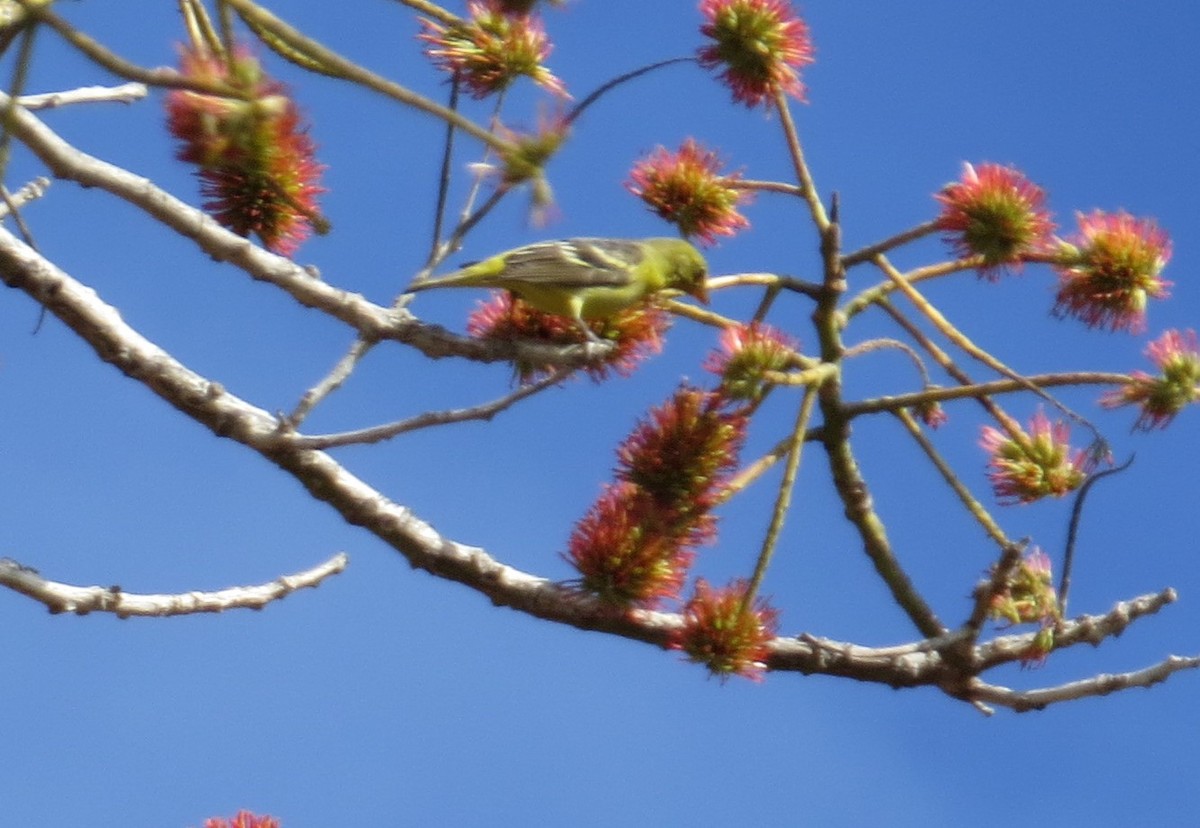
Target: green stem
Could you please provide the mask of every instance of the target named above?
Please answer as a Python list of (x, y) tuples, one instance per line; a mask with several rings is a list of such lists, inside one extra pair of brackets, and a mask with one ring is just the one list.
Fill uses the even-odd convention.
[(874, 256), (925, 236), (937, 231), (939, 225), (935, 219), (927, 222), (844, 256), (842, 260), (843, 267), (848, 268), (854, 265), (870, 260)]
[(969, 513), (974, 517), (988, 535), (1002, 548), (1007, 548), (1011, 543), (1001, 528), (977, 499), (972, 496), (970, 492), (938, 452), (923, 432), (911, 413), (905, 409), (893, 412), (942, 476), (951, 487)]
[[(864, 290), (844, 304), (841, 313), (843, 327), (854, 316), (864, 311), (872, 305), (881, 303), (886, 300), (890, 293), (898, 289), (894, 281), (884, 281)], [(939, 263), (908, 271), (905, 276), (909, 284), (916, 284), (925, 280), (975, 269), (979, 262), (973, 259), (965, 259)]]
[(1039, 388), (1085, 385), (1120, 385), (1129, 382), (1129, 377), (1123, 374), (1099, 372), (1075, 372), (1025, 376), (1022, 381), (1007, 379), (950, 387), (931, 387), (918, 392), (884, 396), (856, 402), (846, 403), (843, 409), (847, 417), (851, 418), (867, 414), (899, 411), (923, 404), (964, 399), (981, 399), (995, 395), (1028, 390), (1030, 384)]
[[(1025, 388), (1092, 432), (1096, 455), (1104, 453), (1107, 448), (1107, 443), (1097, 427), (1090, 421), (1030, 382), (1027, 378), (1009, 367), (975, 343), (953, 324), (908, 281), (904, 275), (882, 254), (878, 254), (872, 259), (880, 269), (940, 333), (973, 358), (1006, 377), (1022, 384)], [(1018, 424), (1005, 414), (997, 421), (1019, 445), (1028, 445), (1028, 439)]]
[(803, 197), (808, 205), (814, 222), (819, 232), (824, 235), (830, 225), (830, 221), (817, 193), (813, 178), (805, 160), (797, 129), (791, 114), (786, 95), (782, 90), (777, 90), (775, 100), (776, 109), (779, 114), (789, 154), (792, 160), (797, 180), (803, 191)]
[(775, 503), (770, 523), (747, 590), (742, 600), (741, 612), (745, 613), (750, 610), (774, 552), (790, 506), (792, 495), (800, 466), (801, 457), (807, 429), (817, 398), (818, 385), (809, 385), (806, 389), (789, 442), (787, 460), (783, 477)]
[(437, 5), (426, 0), (397, 0), (402, 4), (408, 6), (420, 13), (424, 14), (441, 22), (449, 25), (462, 24), (462, 19)]
[(830, 403), (823, 400), (826, 423), (826, 450), (829, 457), (833, 481), (844, 506), (846, 518), (855, 526), (864, 545), (864, 550), (897, 603), (906, 613), (921, 633), (928, 637), (935, 637), (945, 633), (946, 629), (915, 587), (894, 554), (883, 523), (874, 509), (868, 486), (862, 476), (850, 446), (845, 422)]
[[(920, 632), (928, 638), (944, 634), (945, 628), (913, 584), (894, 554), (883, 523), (875, 510), (869, 488), (858, 467), (849, 440), (850, 420), (845, 410), (840, 376), (836, 375), (820, 387), (820, 403), (823, 417), (822, 440), (829, 460), (831, 477), (847, 518), (857, 531), (867, 555), (895, 601), (906, 613)], [(821, 235), (824, 267), (824, 288), (813, 317), (819, 340), (821, 360), (839, 367), (844, 359), (845, 348), (841, 335), (842, 314), (838, 312), (837, 301), (845, 285), (838, 242), (837, 225), (833, 225)]]
[(118, 76), (154, 87), (183, 89), (228, 98), (248, 100), (250, 93), (246, 90), (240, 90), (228, 84), (186, 77), (170, 68), (147, 69), (122, 58), (78, 30), (49, 10), (35, 6), (30, 0), (15, 0), (33, 16), (54, 30), (69, 43), (94, 62)]

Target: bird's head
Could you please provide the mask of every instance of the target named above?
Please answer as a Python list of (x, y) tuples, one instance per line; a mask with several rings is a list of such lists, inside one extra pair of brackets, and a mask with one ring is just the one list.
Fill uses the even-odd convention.
[(668, 278), (668, 286), (693, 296), (703, 304), (709, 304), (706, 282), (708, 269), (706, 260), (697, 248), (687, 241), (679, 239), (672, 239), (667, 255), (670, 263), (670, 270)]

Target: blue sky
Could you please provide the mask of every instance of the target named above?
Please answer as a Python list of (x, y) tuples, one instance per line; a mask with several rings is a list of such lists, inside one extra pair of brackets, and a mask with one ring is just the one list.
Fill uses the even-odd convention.
[[(11, 291), (0, 301), (0, 496), (7, 505), (0, 550), (58, 581), (163, 593), (262, 582), (347, 550), (352, 565), (341, 577), (258, 612), (163, 620), (54, 616), (17, 594), (0, 594), (1, 663), (0, 798), (8, 825), (189, 826), (245, 808), (279, 817), (286, 828), (358, 824), (531, 825), (689, 824), (1000, 825), (1027, 818), (1062, 825), (1180, 824), (1195, 813), (1198, 675), (1183, 674), (1156, 688), (990, 719), (939, 694), (788, 674), (721, 685), (673, 655), (624, 640), (549, 625), (492, 605), (473, 592), (411, 570), (400, 556), (318, 504), (276, 468), (186, 419), (97, 358), (55, 319), (32, 336), (38, 307)], [(940, 3), (804, 3), (818, 58), (805, 75), (811, 102), (794, 110), (819, 188), (840, 193), (846, 247), (868, 243), (933, 217), (932, 194), (968, 161), (1013, 163), (1046, 188), (1060, 226), (1071, 229), (1073, 210), (1118, 209), (1156, 217), (1174, 238), (1173, 299), (1150, 308), (1149, 333), (1200, 323), (1200, 154), (1196, 153), (1200, 64), (1193, 42), (1200, 14), (1191, 2)], [(486, 424), (466, 424), (337, 454), (348, 467), (451, 537), (547, 578), (571, 577), (557, 553), (613, 466), (613, 447), (684, 375), (698, 381), (713, 334), (680, 321), (663, 356), (626, 381), (572, 383)], [(217, 266), (104, 195), (61, 181), (26, 214), (42, 250), (185, 363), (265, 409), (289, 409), (350, 343), (347, 332), (230, 267)], [(1181, 600), (1101, 647), (1059, 653), (1039, 671), (1001, 670), (992, 678), (1021, 688), (1145, 666), (1170, 654), (1200, 653), (1200, 567), (1193, 556), (1200, 411), (1186, 411), (1165, 434), (1130, 435), (1131, 413), (1100, 414), (1091, 391), (1065, 398), (1099, 419), (1120, 458), (1137, 451), (1134, 468), (1097, 486), (1082, 531), (1071, 609), (1098, 614), (1119, 600), (1174, 585)], [(541, 238), (577, 235), (645, 236), (670, 232), (621, 187), (634, 158), (694, 135), (754, 179), (787, 177), (777, 119), (730, 105), (726, 91), (694, 66), (676, 66), (633, 83), (593, 107), (549, 170), (561, 214), (550, 228), (530, 228), (518, 197), (480, 226), (462, 253), (466, 259)], [(331, 281), (385, 303), (425, 258), (440, 128), (336, 81), (308, 78), (274, 61), (311, 116), (330, 191), (323, 204), (336, 229), (299, 252)], [(814, 451), (802, 470), (803, 493), (764, 589), (782, 611), (781, 628), (879, 646), (911, 638), (846, 528)], [(965, 616), (969, 589), (993, 554), (890, 422), (860, 422), (854, 437), (881, 513), (911, 572), (946, 619)], [(1033, 267), (993, 285), (950, 279), (929, 292), (975, 339), (1021, 371), (1142, 368), (1146, 337), (1105, 334), (1051, 319), (1052, 275)], [(549, 63), (579, 97), (617, 73), (697, 47), (695, 3), (575, 0), (547, 18), (557, 48)], [(508, 388), (508, 372), (381, 348), (310, 423), (330, 431), (488, 399)], [(394, 2), (348, 6), (279, 2), (272, 8), (347, 54), (432, 96), (445, 91), (420, 54), (410, 13)], [(157, 95), (139, 105), (79, 107), (45, 114), (47, 122), (82, 148), (196, 201), (191, 173), (175, 163)], [(773, 269), (813, 279), (816, 243), (799, 205), (765, 194), (746, 210), (753, 228), (709, 253), (715, 273)], [(171, 2), (59, 3), (63, 15), (128, 57), (148, 65), (169, 63), (181, 34)], [(748, 572), (769, 512), (769, 484), (724, 511), (720, 546), (703, 552), (700, 571), (716, 581)], [(30, 83), (33, 92), (115, 81), (44, 33)], [(974, 408), (961, 405), (936, 440), (980, 494), (986, 493)], [(1067, 503), (1002, 510), (1007, 530), (1061, 554)], [(851, 394), (907, 391), (917, 381), (901, 356), (882, 353), (850, 366)], [(796, 399), (776, 393), (752, 429), (747, 457), (773, 443), (791, 423)], [(460, 327), (476, 296), (427, 294), (414, 308), (432, 321)], [(775, 319), (811, 346), (806, 307), (795, 301)], [(540, 98), (520, 91), (511, 99), (510, 121), (533, 123)], [(895, 256), (905, 266), (939, 259), (945, 250), (933, 239)], [(8, 186), (41, 172), (25, 153), (15, 154)], [(879, 317), (863, 316), (855, 341), (892, 333)], [(720, 297), (718, 310), (745, 313), (757, 297)], [(1011, 403), (1026, 418), (1034, 403)]]

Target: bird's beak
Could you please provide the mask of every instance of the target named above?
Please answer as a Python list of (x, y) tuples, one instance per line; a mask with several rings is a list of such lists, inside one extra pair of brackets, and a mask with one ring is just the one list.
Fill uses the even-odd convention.
[(704, 305), (709, 305), (709, 296), (706, 283), (702, 281), (693, 288), (689, 293)]

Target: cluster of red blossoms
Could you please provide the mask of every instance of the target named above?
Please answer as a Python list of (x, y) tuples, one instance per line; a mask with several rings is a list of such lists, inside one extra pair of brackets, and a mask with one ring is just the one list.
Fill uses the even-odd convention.
[[(813, 48), (807, 25), (796, 15), (785, 0), (702, 0), (699, 8), (704, 19), (700, 32), (712, 41), (697, 51), (700, 64), (718, 70), (736, 100), (749, 106), (772, 105), (780, 93), (803, 100), (804, 88), (797, 71), (813, 62)], [(419, 37), (427, 44), (426, 53), (443, 69), (461, 81), (472, 95), (481, 99), (503, 90), (523, 75), (557, 95), (566, 96), (562, 83), (543, 64), (552, 49), (540, 20), (533, 12), (537, 0), (474, 0), (468, 4), (468, 18), (454, 21), (421, 19), (425, 31)]]
[(1044, 192), (1015, 169), (994, 164), (964, 165), (963, 178), (944, 187), (936, 197), (943, 207), (936, 222), (957, 254), (962, 257), (979, 256), (981, 274), (993, 278), (1006, 266), (1019, 267), (1023, 261), (1035, 258), (1051, 262), (1060, 280), (1054, 309), (1058, 315), (1075, 317), (1091, 327), (1138, 332), (1144, 329), (1147, 300), (1166, 298), (1170, 284), (1160, 276), (1171, 255), (1170, 241), (1152, 219), (1136, 218), (1124, 212), (1078, 214), (1078, 232), (1067, 241), (1053, 237), (1055, 226), (1045, 206)]
[[(648, 609), (679, 599), (697, 548), (716, 537), (714, 514), (744, 438), (749, 413), (771, 386), (764, 376), (793, 367), (796, 345), (763, 325), (726, 329), (722, 352), (705, 363), (722, 381), (713, 392), (684, 386), (639, 424), (618, 451), (616, 478), (574, 528), (566, 557), (579, 573), (578, 588), (621, 610)], [(1170, 285), (1161, 275), (1171, 255), (1170, 241), (1151, 219), (1098, 211), (1077, 215), (1078, 231), (1067, 239), (1057, 238), (1043, 190), (1011, 166), (965, 164), (962, 176), (935, 196), (941, 207), (936, 223), (954, 252), (990, 280), (1029, 261), (1047, 261), (1059, 275), (1054, 311), (1095, 328), (1136, 332), (1144, 329), (1147, 302), (1167, 297)], [(178, 156), (198, 166), (207, 208), (225, 226), (243, 235), (257, 234), (268, 248), (288, 255), (322, 221), (316, 209), (320, 167), (293, 101), (243, 49), (219, 56), (194, 48), (181, 57), (184, 76), (232, 90), (228, 96), (180, 90), (169, 93), (169, 129), (183, 143)], [(769, 108), (806, 96), (799, 72), (815, 60), (808, 27), (786, 0), (702, 0), (700, 65), (717, 72), (738, 103)], [(532, 0), (471, 0), (466, 18), (421, 19), (426, 54), (477, 99), (498, 94), (524, 76), (560, 98), (569, 97), (562, 82), (544, 64), (552, 49)], [(739, 172), (725, 172), (719, 155), (688, 138), (674, 153), (661, 146), (635, 165), (625, 186), (655, 213), (706, 245), (750, 225), (738, 209), (751, 198)], [(737, 674), (759, 678), (778, 615), (741, 580), (717, 589), (698, 579), (672, 644), (722, 678)], [(981, 444), (988, 452), (992, 488), (1002, 502), (1023, 503), (1076, 490), (1091, 471), (1095, 459), (1070, 447), (1068, 428), (1037, 411), (1027, 429), (984, 427)], [(1126, 385), (1102, 397), (1103, 406), (1139, 406), (1138, 429), (1164, 427), (1184, 407), (1200, 398), (1200, 352), (1194, 332), (1167, 331), (1146, 350), (1159, 375), (1135, 372)], [(1015, 623), (1042, 623), (1033, 651), (1049, 652), (1057, 609), (1048, 560), (1039, 551), (1026, 557), (990, 607), (993, 617)], [(596, 379), (630, 372), (642, 358), (659, 350), (669, 317), (660, 309), (644, 305), (592, 326), (596, 334), (615, 343), (606, 359), (585, 369)], [(467, 328), (476, 337), (527, 338), (569, 345), (581, 341), (577, 326), (504, 294), (479, 307)], [(567, 137), (570, 119), (558, 116), (527, 137), (495, 127), (513, 148), (502, 159), (501, 186), (532, 182), (537, 204), (551, 203), (542, 168)], [(276, 828), (276, 820), (241, 812), (233, 820), (209, 820), (208, 828)], [(548, 375), (548, 365), (517, 365), (521, 382)], [(946, 415), (933, 403), (918, 413), (935, 427)]]
[[(640, 424), (619, 448), (616, 478), (573, 529), (566, 557), (579, 573), (578, 588), (619, 609), (652, 608), (679, 598), (698, 547), (715, 539), (716, 524), (712, 509), (720, 502), (728, 476), (735, 467), (747, 424), (747, 405), (761, 399), (765, 373), (790, 366), (793, 346), (783, 337), (765, 326), (733, 329), (722, 338), (724, 352), (706, 361), (706, 367), (723, 378), (716, 391), (684, 386)], [(738, 581), (716, 590), (700, 579), (683, 608), (684, 623), (672, 639), (672, 645), (723, 679), (735, 674), (758, 679), (777, 625), (777, 613), (762, 600), (751, 597), (747, 582)]]
[(764, 323), (753, 322), (749, 325), (726, 327), (720, 336), (720, 347), (705, 360), (702, 367), (721, 378), (720, 391), (728, 399), (753, 405), (759, 403), (771, 385), (764, 380), (765, 375), (772, 372), (783, 372), (795, 366), (799, 345), (794, 339)]
[[(776, 106), (781, 95), (805, 99), (798, 70), (813, 62), (813, 48), (807, 25), (796, 15), (785, 0), (704, 0), (699, 7), (704, 20), (700, 31), (710, 42), (697, 51), (702, 66), (717, 70), (736, 100), (750, 106)], [(454, 21), (421, 19), (426, 54), (477, 98), (487, 97), (508, 88), (515, 80), (525, 76), (557, 96), (568, 97), (562, 83), (544, 64), (551, 48), (540, 19), (532, 13), (534, 0), (477, 0), (468, 4), (468, 18)], [(664, 219), (677, 225), (684, 235), (710, 244), (749, 225), (736, 208), (749, 199), (749, 193), (738, 187), (739, 174), (722, 174), (718, 156), (689, 139), (675, 154), (662, 147), (634, 167), (627, 187)], [(530, 137), (504, 131), (505, 138), (517, 148), (502, 158), (502, 186), (533, 182), (536, 206), (543, 206), (550, 198), (540, 167), (562, 142), (567, 132), (566, 122), (551, 124)]]
[(682, 387), (663, 406), (653, 409), (619, 448), (616, 482), (608, 487), (576, 527), (569, 544), (568, 559), (581, 574), (580, 588), (617, 607), (651, 608), (678, 597), (697, 546), (711, 541), (715, 535), (714, 508), (726, 475), (734, 468), (747, 423), (743, 416), (726, 410), (722, 396), (702, 389)]
[[(936, 197), (943, 207), (936, 222), (959, 257), (980, 257), (980, 273), (992, 279), (1005, 267), (1018, 267), (1026, 260), (1048, 261), (1057, 272), (1059, 281), (1053, 313), (1078, 319), (1089, 327), (1137, 333), (1144, 330), (1148, 300), (1167, 298), (1171, 284), (1161, 275), (1172, 254), (1170, 240), (1152, 219), (1134, 217), (1124, 212), (1077, 214), (1078, 232), (1068, 239), (1056, 239), (1042, 190), (1014, 169), (993, 164), (965, 165), (962, 179), (946, 186)], [(1019, 440), (989, 427), (984, 430), (983, 445), (992, 455), (992, 483), (999, 497), (1010, 502), (1028, 502), (1046, 495), (1060, 495), (1077, 487), (1087, 472), (1080, 463), (1067, 457), (1059, 443), (1066, 426), (1050, 427), (1043, 417), (1035, 418), (1033, 439)], [(1200, 398), (1200, 358), (1194, 334), (1170, 330), (1149, 346), (1147, 353), (1160, 371), (1158, 377), (1135, 371), (1127, 384), (1102, 396), (1101, 404), (1107, 407), (1135, 405), (1141, 409), (1134, 427), (1146, 430), (1167, 425), (1181, 409)]]
[[(814, 52), (808, 28), (784, 0), (703, 0), (699, 7), (704, 20), (700, 31), (711, 42), (697, 50), (701, 66), (717, 70), (736, 101), (751, 106), (775, 106), (783, 94), (804, 101), (804, 89), (798, 70), (813, 62)], [(682, 234), (712, 245), (718, 237), (731, 236), (750, 225), (737, 208), (750, 200), (751, 193), (740, 186), (740, 173), (723, 173), (720, 156), (690, 138), (675, 153), (661, 147), (635, 164), (626, 187), (660, 217), (677, 226)]]
[(267, 78), (258, 60), (242, 48), (221, 56), (200, 48), (189, 48), (181, 56), (181, 72), (186, 78), (229, 87), (236, 97), (224, 97), (185, 90), (173, 90), (166, 99), (169, 132), (182, 142), (177, 158), (198, 166), (205, 209), (226, 227), (245, 237), (254, 232), (268, 249), (289, 256), (315, 227), (322, 230), (324, 223), (317, 210), (316, 197), (325, 190), (317, 183), (323, 167), (315, 161), (313, 144), (284, 85)]
[(1045, 206), (1044, 192), (1013, 168), (987, 163), (976, 166), (965, 164), (962, 179), (946, 186), (936, 197), (943, 207), (936, 222), (959, 257), (981, 257), (980, 273), (993, 279), (1006, 266), (1019, 267), (1023, 261), (1037, 256), (1050, 261), (1060, 275), (1055, 308), (1057, 313), (1078, 318), (1090, 327), (1137, 331), (1143, 328), (1147, 298), (1165, 298), (1170, 284), (1160, 274), (1170, 257), (1170, 242), (1151, 219), (1137, 219), (1123, 212), (1112, 214), (1099, 211), (1078, 215), (1079, 231), (1070, 241), (1052, 237), (1055, 226)]
[[(540, 18), (534, 11), (536, 0), (475, 0), (468, 4), (468, 17), (433, 20), (421, 17), (420, 22), (425, 31), (417, 37), (426, 44), (425, 52), (438, 67), (447, 73), (473, 97), (481, 99), (503, 92), (524, 76), (562, 100), (570, 97), (563, 83), (544, 64), (553, 49)], [(569, 124), (565, 116), (544, 116), (535, 132), (522, 134), (496, 124), (495, 131), (508, 145), (497, 165), (481, 164), (476, 168), (495, 174), (502, 189), (528, 183), (533, 197), (534, 224), (541, 224), (552, 207), (553, 195), (542, 168), (567, 138)]]

